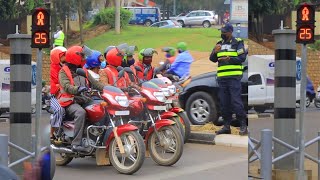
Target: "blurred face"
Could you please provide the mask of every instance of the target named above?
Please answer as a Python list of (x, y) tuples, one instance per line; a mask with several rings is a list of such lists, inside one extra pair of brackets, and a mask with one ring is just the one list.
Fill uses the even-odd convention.
[(133, 58), (133, 56), (127, 56), (127, 60), (132, 60)]
[(232, 32), (221, 32), (221, 37), (223, 40), (227, 40), (231, 39), (232, 35)]
[(104, 61), (104, 59), (102, 55), (99, 56), (99, 61), (102, 62)]
[(152, 61), (152, 56), (144, 56), (143, 61), (143, 63), (147, 65), (151, 65)]

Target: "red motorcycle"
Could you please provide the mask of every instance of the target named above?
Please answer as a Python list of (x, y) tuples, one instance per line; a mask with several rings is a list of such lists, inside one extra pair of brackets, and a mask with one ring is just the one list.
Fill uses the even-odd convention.
[[(128, 107), (129, 103), (128, 99), (124, 92), (118, 88), (111, 86), (105, 86), (102, 94), (98, 91), (91, 91), (84, 93), (84, 95), (93, 99), (92, 102), (83, 106), (87, 114), (85, 129), (82, 141), (82, 145), (86, 148), (86, 152), (74, 152), (71, 148), (71, 143), (74, 136), (74, 121), (63, 121), (61, 128), (54, 133), (55, 137), (51, 142), (51, 146), (56, 155), (60, 155), (60, 157), (56, 157), (56, 165), (66, 165), (71, 162), (73, 158), (85, 157), (88, 156), (95, 157), (98, 165), (105, 165), (112, 164), (120, 173), (127, 174), (132, 174), (139, 170), (144, 162), (146, 149), (143, 139), (140, 135), (136, 126), (129, 124), (127, 124), (116, 126), (115, 121), (122, 122), (122, 116), (126, 116), (129, 115)], [(76, 72), (81, 75), (85, 76), (85, 73), (80, 70)]]
[[(164, 117), (166, 115), (160, 115), (160, 112), (166, 110), (165, 102), (166, 98), (164, 94), (158, 86), (151, 82), (143, 82), (140, 89), (129, 85), (127, 91), (130, 98), (130, 119), (126, 120), (131, 124), (134, 124), (138, 126), (140, 130), (140, 134), (144, 137), (147, 148), (147, 150), (150, 154), (153, 160), (160, 165), (169, 166), (175, 164), (180, 158), (183, 152), (183, 139), (181, 134), (177, 127), (175, 126), (175, 122)], [(132, 70), (129, 68), (123, 68), (127, 72), (132, 73)]]

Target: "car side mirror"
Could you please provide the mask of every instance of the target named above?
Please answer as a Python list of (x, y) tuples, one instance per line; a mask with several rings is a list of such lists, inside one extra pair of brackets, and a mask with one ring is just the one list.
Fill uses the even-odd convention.
[(86, 78), (87, 78), (86, 72), (81, 68), (77, 68), (76, 70), (76, 74), (77, 74)]

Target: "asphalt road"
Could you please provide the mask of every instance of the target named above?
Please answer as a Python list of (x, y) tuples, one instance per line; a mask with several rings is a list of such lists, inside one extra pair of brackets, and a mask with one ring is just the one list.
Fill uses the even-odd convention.
[[(112, 166), (97, 166), (95, 163), (95, 159), (89, 157), (89, 158), (74, 159), (69, 165), (62, 167), (57, 167), (54, 180), (62, 180), (66, 179), (70, 180), (87, 179), (97, 180), (104, 179), (129, 179), (150, 180), (154, 179), (159, 180), (161, 179), (184, 180), (200, 178), (203, 180), (222, 179), (227, 179), (248, 180), (247, 149), (245, 148), (239, 148), (219, 146), (210, 145), (192, 144), (187, 143), (184, 147), (184, 151), (182, 157), (175, 165), (168, 167), (159, 166), (149, 158), (146, 159), (142, 167), (138, 172), (131, 176), (119, 174)], [(0, 134), (9, 134), (9, 123), (0, 121)], [(40, 126), (43, 127), (48, 123), (49, 115), (43, 111), (41, 122), (40, 120)], [(8, 117), (8, 114), (3, 114), (0, 119)], [(233, 173), (229, 173), (231, 169)], [(34, 123), (33, 126), (33, 131), (34, 129)]]
[[(317, 137), (317, 134), (320, 130), (320, 109), (315, 108), (313, 104), (312, 103), (310, 107), (306, 108), (306, 112), (304, 117), (305, 135), (305, 142), (306, 142)], [(260, 136), (261, 130), (265, 129), (269, 129), (273, 130), (274, 128), (274, 120), (272, 116), (271, 118), (267, 118), (249, 119), (249, 128), (251, 137), (253, 137), (258, 140), (260, 140)], [(315, 157), (317, 157), (317, 144), (314, 144), (306, 148), (306, 152), (310, 154)], [(296, 126), (298, 129), (299, 112), (299, 108), (297, 108), (296, 111), (297, 112), (296, 117)], [(273, 113), (273, 111), (268, 111), (268, 113)]]

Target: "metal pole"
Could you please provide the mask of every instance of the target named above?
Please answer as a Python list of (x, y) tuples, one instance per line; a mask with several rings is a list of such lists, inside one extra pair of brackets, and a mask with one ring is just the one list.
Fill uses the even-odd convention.
[(300, 107), (299, 126), (300, 135), (299, 154), (299, 179), (304, 179), (304, 156), (305, 148), (304, 135), (305, 137), (304, 128), (304, 116), (306, 109), (305, 101), (306, 97), (306, 82), (307, 82), (306, 78), (307, 58), (307, 49), (306, 45), (302, 45), (302, 50), (301, 69), (301, 78), (300, 97)]
[[(318, 180), (320, 180), (320, 163), (319, 165), (320, 157), (320, 142), (318, 139)], [(318, 137), (320, 137), (320, 131), (318, 131)]]
[[(274, 105), (274, 136), (278, 139), (294, 147), (296, 143), (295, 137), (295, 133), (296, 129), (295, 125), (296, 113), (296, 42), (295, 44), (296, 31), (287, 29), (280, 29), (276, 30), (272, 30), (275, 37), (275, 70)], [(284, 170), (294, 170), (295, 168), (294, 161), (296, 156), (290, 156), (276, 162), (274, 165), (275, 169)], [(280, 144), (276, 143), (274, 147), (274, 157), (276, 158), (280, 156), (289, 152), (287, 148)]]
[(174, 2), (173, 7), (173, 13), (175, 17), (176, 15), (176, 0), (172, 1)]
[(115, 9), (116, 7), (115, 12), (115, 30), (116, 34), (120, 34), (120, 10), (121, 6), (120, 4), (120, 0), (116, 0), (115, 3)]
[(261, 149), (261, 176), (266, 180), (271, 180), (272, 178), (272, 131), (269, 129), (265, 129), (261, 131), (261, 140), (262, 144)]
[(36, 111), (35, 130), (35, 146), (36, 144), (35, 153), (35, 159), (37, 159), (39, 155), (41, 147), (41, 136), (39, 124), (41, 118), (41, 114), (42, 108), (41, 109), (42, 102), (41, 98), (42, 86), (42, 49), (40, 48), (37, 53), (37, 71), (36, 75), (37, 80), (36, 85), (37, 83), (36, 90)]
[[(10, 83), (10, 142), (11, 142), (31, 152), (31, 123), (32, 119), (31, 114), (31, 71), (31, 61), (32, 53), (30, 43), (31, 45), (31, 36), (26, 34), (11, 34), (7, 36), (10, 41)], [(10, 148), (10, 162), (14, 162), (26, 156), (25, 154), (13, 148)], [(12, 169), (20, 176), (23, 172), (23, 164), (19, 164)]]
[(7, 167), (8, 165), (8, 136), (5, 134), (0, 134), (0, 164), (1, 164)]

